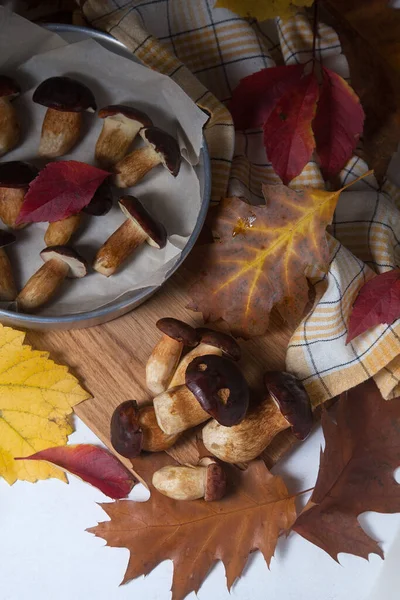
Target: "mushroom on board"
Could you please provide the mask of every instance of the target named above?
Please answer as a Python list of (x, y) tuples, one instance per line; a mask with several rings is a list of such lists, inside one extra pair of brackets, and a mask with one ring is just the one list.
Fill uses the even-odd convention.
[(195, 329), (186, 323), (180, 320), (172, 318), (162, 318), (157, 321), (156, 326), (163, 334), (163, 335), (153, 350), (146, 364), (146, 383), (147, 387), (152, 393), (157, 395), (166, 390), (174, 373), (182, 353), (184, 347), (195, 347), (199, 342), (199, 335)]
[(228, 358), (215, 355), (206, 355), (194, 359), (189, 365), (186, 371), (186, 384), (166, 390), (153, 399), (153, 403), (158, 424), (164, 432), (171, 435), (191, 428), (213, 417), (220, 423), (228, 427), (235, 425), (244, 419), (247, 411), (249, 400), (249, 390), (246, 380), (237, 365)]
[(164, 248), (167, 241), (167, 233), (163, 224), (153, 218), (137, 198), (130, 196), (122, 196), (119, 201), (119, 207), (127, 218), (124, 222), (106, 241), (97, 252), (93, 265), (94, 270), (108, 277), (113, 274), (132, 253), (141, 245), (146, 242), (148, 244), (158, 249)]
[(206, 502), (219, 500), (225, 495), (226, 489), (226, 475), (224, 469), (216, 460), (211, 457), (203, 457), (196, 466), (185, 465), (171, 466), (167, 466), (160, 469), (153, 474), (152, 484), (159, 492), (168, 497), (177, 500), (194, 500), (204, 498)]
[(190, 362), (195, 358), (199, 356), (214, 354), (220, 356), (226, 356), (235, 361), (241, 360), (241, 349), (237, 341), (229, 334), (203, 327), (196, 329), (200, 339), (200, 343), (192, 350), (187, 353), (180, 362), (170, 382), (169, 387), (173, 387), (185, 384), (185, 378), (186, 370)]
[(25, 227), (24, 223), (16, 225), (16, 221), (22, 207), (25, 195), (28, 189), (30, 183), (38, 174), (38, 169), (29, 163), (21, 161), (12, 161), (10, 162), (0, 163), (0, 217), (4, 224), (13, 229), (19, 229)]
[(179, 437), (179, 434), (173, 435), (167, 435), (159, 427), (155, 416), (154, 407), (149, 405), (140, 408), (135, 400), (129, 400), (120, 404), (115, 410), (112, 416), (110, 430), (112, 446), (118, 453), (127, 458), (133, 458), (139, 456), (142, 450), (150, 452), (157, 452), (166, 450), (173, 446)]
[(268, 393), (258, 405), (251, 409), (241, 423), (231, 428), (223, 426), (216, 421), (212, 421), (203, 428), (203, 442), (209, 452), (223, 461), (230, 463), (238, 463), (247, 462), (256, 458), (267, 448), (275, 436), (280, 432), (291, 427), (293, 433), (298, 439), (302, 440), (306, 438), (310, 432), (313, 422), (312, 410), (309, 397), (301, 382), (290, 373), (273, 371), (265, 374), (264, 381)]
[(175, 177), (178, 175), (181, 163), (181, 155), (178, 143), (170, 134), (156, 127), (148, 127), (140, 130), (140, 134), (145, 142), (145, 146), (133, 151), (115, 165), (114, 169), (116, 173), (114, 180), (116, 186), (122, 188), (134, 186), (137, 183), (153, 168), (161, 164)]
[(85, 260), (72, 248), (65, 246), (48, 247), (41, 251), (40, 255), (45, 264), (30, 278), (16, 298), (17, 309), (22, 312), (32, 312), (48, 302), (57, 292), (66, 278), (81, 278), (87, 275), (87, 265)]
[(87, 111), (94, 112), (97, 108), (94, 96), (88, 87), (77, 80), (67, 77), (52, 77), (39, 84), (33, 95), (33, 101), (48, 108), (43, 122), (38, 155), (50, 158), (60, 157), (69, 152), (79, 139), (81, 131), (82, 119), (82, 112)]
[(0, 301), (4, 302), (13, 301), (17, 295), (17, 291), (10, 261), (5, 249), (9, 245), (15, 242), (16, 239), (14, 234), (4, 230), (0, 230)]
[(17, 114), (15, 109), (10, 101), (20, 94), (20, 86), (11, 78), (4, 75), (0, 75), (0, 156), (2, 156), (14, 148), (18, 143), (20, 136), (20, 126)]
[(112, 206), (112, 194), (110, 186), (107, 182), (103, 182), (96, 191), (89, 205), (83, 208), (81, 212), (70, 216), (60, 220), (49, 223), (44, 238), (46, 246), (66, 245), (81, 225), (83, 220), (83, 213), (89, 214), (95, 216), (101, 216), (108, 213)]
[(103, 169), (108, 169), (123, 158), (127, 153), (132, 143), (139, 132), (143, 127), (149, 127), (153, 125), (151, 119), (143, 112), (129, 106), (121, 105), (110, 105), (101, 109), (98, 114), (98, 117), (104, 120), (102, 130), (96, 144), (95, 153), (96, 160)]

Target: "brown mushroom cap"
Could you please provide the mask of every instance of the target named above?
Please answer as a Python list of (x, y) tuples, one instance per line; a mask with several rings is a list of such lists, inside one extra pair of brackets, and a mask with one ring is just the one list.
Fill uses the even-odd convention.
[(140, 455), (142, 449), (143, 437), (143, 433), (139, 423), (139, 409), (136, 401), (132, 400), (128, 400), (120, 404), (115, 410), (112, 416), (110, 430), (112, 446), (118, 453), (127, 458), (134, 458)]
[(50, 246), (41, 251), (40, 255), (43, 261), (46, 262), (55, 258), (61, 260), (67, 264), (70, 269), (68, 275), (69, 278), (83, 278), (87, 273), (87, 265), (86, 260), (75, 251), (75, 250), (68, 246)]
[(96, 102), (93, 94), (87, 86), (76, 80), (69, 77), (51, 77), (40, 84), (35, 91), (32, 98), (34, 102), (55, 110), (71, 112), (82, 112), (88, 110), (94, 112), (97, 108)]
[(225, 495), (227, 480), (225, 471), (219, 463), (213, 457), (204, 457), (199, 462), (199, 466), (207, 467), (204, 500), (207, 501), (216, 501), (221, 499)]
[(196, 330), (186, 323), (174, 318), (161, 318), (156, 322), (156, 326), (161, 332), (175, 340), (185, 345), (185, 346), (194, 347), (198, 345), (200, 338)]
[(0, 97), (5, 97), (11, 99), (19, 95), (21, 90), (17, 82), (10, 77), (4, 75), (0, 75)]
[(82, 209), (82, 212), (94, 216), (102, 216), (106, 214), (111, 210), (113, 202), (112, 193), (111, 187), (107, 181), (104, 181), (99, 187), (96, 191), (92, 199), (89, 204)]
[(119, 203), (120, 208), (126, 217), (133, 220), (138, 225), (139, 225), (153, 243), (151, 244), (160, 249), (165, 247), (167, 240), (167, 233), (163, 224), (153, 218), (138, 199), (133, 196), (124, 196), (120, 198)]
[(313, 418), (310, 400), (308, 395), (302, 383), (293, 375), (287, 372), (271, 371), (264, 374), (264, 383), (271, 396), (278, 406), (282, 414), (291, 426), (293, 434), (300, 440), (304, 440), (310, 432), (313, 422)]
[(29, 163), (21, 161), (9, 161), (11, 162), (0, 163), (0, 187), (9, 188), (27, 188), (32, 180), (37, 176), (39, 172), (37, 168)]
[(235, 363), (228, 358), (215, 355), (207, 355), (198, 357), (191, 361), (186, 370), (185, 379), (186, 385), (199, 402), (203, 409), (222, 425), (229, 427), (240, 423), (246, 415), (249, 402), (249, 390), (248, 385), (243, 375)]
[(141, 127), (149, 127), (153, 126), (153, 122), (147, 114), (139, 110), (129, 106), (121, 105), (109, 105), (99, 110), (98, 117), (103, 119), (120, 114), (129, 119), (137, 122), (143, 126)]
[(156, 127), (148, 127), (141, 130), (140, 134), (145, 141), (153, 147), (156, 152), (160, 155), (162, 163), (170, 171), (172, 175), (176, 177), (179, 173), (181, 162), (181, 155), (178, 143), (170, 134)]
[(231, 335), (221, 332), (212, 330), (208, 328), (202, 328), (196, 328), (199, 334), (201, 343), (217, 347), (218, 348), (231, 359), (237, 361), (241, 359), (241, 349), (238, 343)]
[(16, 236), (12, 233), (8, 231), (2, 230), (0, 230), (0, 248), (6, 247), (7, 246), (15, 242), (16, 240)]

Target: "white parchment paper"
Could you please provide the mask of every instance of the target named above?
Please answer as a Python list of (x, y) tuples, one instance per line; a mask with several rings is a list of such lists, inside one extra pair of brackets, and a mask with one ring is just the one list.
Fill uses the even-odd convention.
[[(145, 111), (156, 125), (171, 133), (179, 142), (183, 158), (180, 174), (175, 178), (161, 166), (155, 168), (133, 189), (118, 190), (114, 188), (115, 198), (122, 194), (131, 193), (138, 197), (155, 217), (164, 223), (168, 233), (167, 247), (160, 251), (144, 243), (118, 273), (108, 278), (92, 271), (83, 280), (68, 280), (56, 301), (41, 310), (41, 314), (56, 316), (82, 312), (103, 306), (128, 292), (161, 283), (178, 258), (196, 224), (201, 202), (199, 157), (202, 141), (202, 127), (208, 118), (172, 80), (105, 49), (93, 40), (71, 44), (59, 43), (56, 35), (46, 32), (16, 16), (31, 46), (31, 57), (12, 70), (4, 69), (8, 74), (12, 74), (21, 85), (23, 92), (15, 103), (22, 125), (23, 139), (17, 148), (2, 158), (2, 162), (13, 160), (27, 160), (42, 168), (46, 161), (37, 157), (42, 123), (46, 108), (32, 102), (32, 94), (41, 81), (51, 76), (66, 75), (75, 78), (89, 86), (94, 94), (99, 108), (108, 104), (128, 104)], [(20, 288), (41, 265), (40, 251), (44, 248), (43, 238), (47, 225), (43, 223), (31, 225), (17, 233), (19, 241), (9, 251)], [(115, 204), (111, 212), (102, 217), (87, 217), (79, 233), (75, 235), (71, 243), (90, 263), (98, 248), (123, 221), (124, 217)], [(85, 113), (83, 137), (69, 154), (58, 160), (72, 159), (94, 164), (94, 148), (104, 122), (95, 114)], [(19, 27), (14, 23), (14, 35), (7, 34), (7, 45), (2, 44), (1, 64), (10, 65), (15, 52), (20, 52), (21, 38), (15, 31)], [(33, 55), (34, 39), (32, 28), (36, 30), (42, 53)], [(143, 144), (140, 136), (134, 143), (133, 149)]]

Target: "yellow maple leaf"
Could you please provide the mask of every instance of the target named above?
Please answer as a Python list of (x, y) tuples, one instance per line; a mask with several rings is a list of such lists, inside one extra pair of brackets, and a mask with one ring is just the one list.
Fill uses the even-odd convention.
[(225, 8), (230, 10), (243, 17), (255, 17), (258, 21), (262, 21), (276, 17), (289, 18), (295, 14), (299, 7), (311, 6), (315, 0), (217, 0), (214, 6), (216, 8)]
[(72, 407), (89, 398), (90, 394), (81, 387), (77, 379), (69, 373), (67, 367), (55, 364), (49, 357), (48, 352), (34, 350), (29, 346), (23, 345), (25, 333), (0, 325), (0, 475), (11, 485), (18, 479), (32, 482), (53, 477), (66, 481), (64, 473), (51, 465), (44, 462), (14, 461), (14, 457), (28, 456), (35, 452), (51, 447), (65, 445), (68, 436), (73, 430), (68, 418), (72, 411)]

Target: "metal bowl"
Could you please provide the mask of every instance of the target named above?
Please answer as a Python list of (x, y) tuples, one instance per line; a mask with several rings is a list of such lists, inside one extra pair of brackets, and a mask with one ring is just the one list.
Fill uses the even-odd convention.
[[(40, 330), (85, 328), (101, 324), (119, 317), (136, 308), (155, 293), (163, 284), (156, 286), (148, 287), (128, 293), (103, 307), (90, 311), (80, 313), (48, 317), (49, 316), (22, 314), (0, 309), (0, 320), (3, 324), (30, 329)], [(202, 202), (195, 227), (179, 257), (174, 265), (166, 275), (165, 281), (179, 268), (193, 247), (203, 226), (208, 209), (211, 189), (211, 172), (209, 155), (204, 136), (198, 172), (202, 189)], [(107, 49), (126, 58), (139, 62), (123, 44), (108, 34), (83, 27), (59, 24), (47, 24), (46, 28), (58, 34), (69, 42), (77, 42), (90, 37), (94, 39)]]

